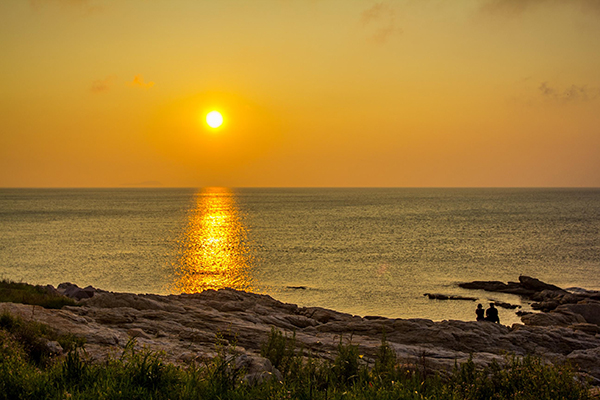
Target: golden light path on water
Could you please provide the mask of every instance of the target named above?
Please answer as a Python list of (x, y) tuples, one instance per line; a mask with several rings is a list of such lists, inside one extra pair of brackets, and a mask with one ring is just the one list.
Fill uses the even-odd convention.
[(205, 188), (195, 195), (195, 207), (190, 211), (187, 229), (180, 243), (180, 254), (178, 262), (175, 266), (176, 280), (174, 284), (175, 291), (181, 293), (194, 293), (209, 289), (232, 288), (242, 290), (252, 290), (249, 274), (252, 258), (250, 254), (247, 239), (247, 231), (241, 221), (234, 194), (231, 190), (224, 188)]

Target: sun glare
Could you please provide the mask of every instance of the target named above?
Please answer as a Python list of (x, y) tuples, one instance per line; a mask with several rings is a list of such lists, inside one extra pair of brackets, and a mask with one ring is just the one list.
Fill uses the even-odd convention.
[(206, 119), (207, 124), (212, 128), (217, 128), (222, 125), (223, 121), (223, 118), (221, 114), (217, 111), (211, 111), (211, 112), (207, 114)]

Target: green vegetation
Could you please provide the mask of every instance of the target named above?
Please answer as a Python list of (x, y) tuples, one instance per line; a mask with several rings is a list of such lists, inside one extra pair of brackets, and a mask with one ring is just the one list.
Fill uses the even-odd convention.
[(25, 283), (19, 283), (4, 279), (0, 281), (0, 302), (8, 302), (28, 304), (41, 306), (45, 308), (58, 309), (66, 305), (78, 305), (76, 301), (49, 290), (45, 286), (32, 285)]
[(427, 370), (424, 365), (402, 364), (384, 338), (373, 361), (369, 362), (360, 354), (358, 346), (341, 339), (332, 361), (317, 359), (296, 346), (295, 336), (289, 337), (273, 328), (261, 352), (282, 372), (282, 379), (267, 379), (253, 385), (243, 381), (244, 371), (236, 367), (233, 352), (224, 345), (217, 345), (217, 357), (207, 364), (180, 367), (163, 362), (161, 354), (137, 349), (134, 341), (129, 342), (120, 356), (100, 363), (92, 363), (81, 349), (81, 342), (72, 341), (66, 356), (53, 358), (50, 354), (43, 361), (33, 354), (32, 336), (43, 342), (52, 336), (52, 332), (42, 325), (24, 321), (4, 313), (1, 318), (0, 341), (0, 399), (233, 399), (503, 399), (589, 399), (590, 395), (585, 385), (577, 380), (569, 366), (547, 366), (532, 357), (506, 359), (506, 366), (493, 363), (486, 369), (477, 370), (471, 360), (456, 367), (448, 377), (442, 377)]
[[(68, 352), (83, 347), (85, 341), (72, 335), (59, 335), (52, 329), (46, 325), (32, 321), (25, 321), (21, 318), (13, 315), (4, 310), (0, 316), (0, 333), (2, 337), (3, 350), (5, 345), (22, 356), (23, 361), (36, 367), (45, 367), (52, 363), (52, 355), (49, 346), (46, 344), (50, 341), (54, 341), (58, 342), (64, 351)], [(4, 354), (0, 349), (0, 354)]]

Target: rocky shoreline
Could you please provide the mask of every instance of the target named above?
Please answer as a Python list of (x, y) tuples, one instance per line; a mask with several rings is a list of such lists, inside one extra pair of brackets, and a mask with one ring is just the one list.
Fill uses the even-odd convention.
[(250, 364), (270, 368), (260, 356), (260, 350), (273, 326), (289, 335), (294, 333), (298, 344), (317, 357), (332, 358), (341, 339), (358, 345), (366, 361), (372, 358), (384, 335), (388, 343), (406, 364), (420, 364), (439, 371), (449, 371), (458, 362), (464, 362), (472, 355), (474, 363), (485, 366), (493, 360), (503, 361), (508, 353), (520, 356), (534, 354), (552, 363), (570, 361), (583, 373), (600, 383), (600, 298), (596, 292), (573, 293), (528, 277), (520, 277), (519, 283), (473, 282), (460, 285), (469, 289), (503, 291), (519, 294), (539, 303), (544, 312), (522, 315), (523, 324), (515, 324), (511, 327), (485, 322), (446, 321), (436, 322), (426, 319), (393, 319), (381, 317), (361, 317), (317, 307), (302, 307), (277, 301), (269, 296), (228, 289), (208, 290), (201, 293), (164, 296), (149, 294), (112, 293), (88, 287), (83, 290), (72, 284), (61, 284), (56, 290), (79, 301), (82, 306), (68, 306), (55, 310), (15, 303), (3, 303), (0, 307), (20, 316), (50, 325), (61, 333), (69, 333), (86, 338), (86, 351), (93, 359), (103, 359), (109, 354), (118, 355), (132, 336), (136, 338), (138, 346), (163, 352), (167, 361), (180, 364), (206, 361), (215, 356), (215, 344), (219, 339)]

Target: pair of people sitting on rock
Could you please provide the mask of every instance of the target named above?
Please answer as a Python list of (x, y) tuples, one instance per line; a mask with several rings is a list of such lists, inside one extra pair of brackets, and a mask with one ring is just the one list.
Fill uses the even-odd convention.
[(497, 323), (501, 322), (499, 320), (498, 311), (493, 303), (490, 303), (490, 307), (486, 310), (485, 311), (485, 318), (484, 315), (484, 308), (483, 310), (482, 304), (478, 304), (476, 311), (477, 321), (487, 321)]

